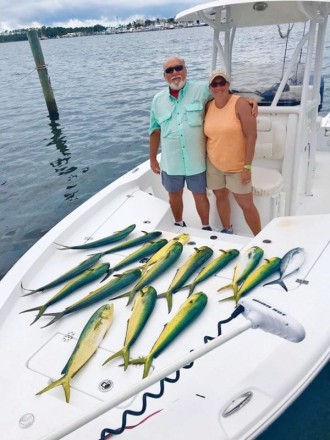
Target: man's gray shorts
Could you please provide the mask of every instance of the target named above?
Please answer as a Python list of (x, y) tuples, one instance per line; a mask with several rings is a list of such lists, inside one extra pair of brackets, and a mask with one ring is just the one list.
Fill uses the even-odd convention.
[(173, 175), (169, 175), (163, 171), (161, 173), (162, 183), (165, 188), (168, 192), (179, 192), (183, 189), (186, 182), (188, 188), (192, 193), (202, 194), (206, 193), (206, 171), (202, 173), (190, 176)]

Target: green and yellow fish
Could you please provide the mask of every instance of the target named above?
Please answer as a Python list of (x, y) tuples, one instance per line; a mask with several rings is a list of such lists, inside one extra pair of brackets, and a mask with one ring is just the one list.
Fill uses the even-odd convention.
[(86, 324), (81, 333), (74, 349), (67, 363), (61, 373), (63, 376), (37, 393), (36, 395), (39, 395), (56, 387), (62, 385), (65, 393), (66, 402), (69, 403), (70, 399), (70, 381), (77, 373), (89, 360), (97, 350), (101, 342), (112, 324), (113, 318), (114, 305), (107, 304), (100, 307), (91, 317)]
[(222, 269), (226, 266), (234, 259), (239, 255), (239, 251), (236, 249), (230, 249), (228, 250), (219, 250), (222, 252), (219, 256), (209, 263), (201, 270), (193, 281), (189, 284), (183, 287), (189, 289), (188, 297), (192, 294), (197, 284), (198, 284), (210, 277), (218, 273)]
[(124, 363), (124, 370), (127, 369), (129, 361), (129, 352), (130, 348), (138, 338), (149, 318), (154, 308), (157, 298), (156, 290), (151, 286), (146, 286), (137, 293), (131, 315), (127, 323), (127, 327), (124, 345), (121, 350), (120, 350), (105, 360), (103, 365), (115, 358), (123, 355)]
[[(128, 292), (114, 298), (117, 299), (125, 297), (129, 297), (127, 305), (131, 303), (133, 299), (135, 294), (144, 287), (151, 284), (157, 277), (164, 273), (166, 269), (167, 269), (176, 262), (182, 253), (183, 249), (183, 245), (180, 241), (176, 241), (173, 245), (168, 252), (157, 261), (145, 272), (143, 272), (142, 276), (132, 290)], [(144, 271), (144, 268), (141, 270)]]
[(41, 292), (57, 286), (60, 284), (70, 280), (76, 277), (92, 267), (98, 262), (102, 255), (100, 254), (96, 254), (91, 256), (70, 270), (66, 272), (62, 275), (45, 285), (33, 290), (27, 289), (22, 286), (22, 290), (30, 292), (22, 296), (26, 296)]
[(220, 291), (230, 288), (232, 288), (234, 292), (234, 296), (236, 296), (238, 291), (239, 287), (252, 271), (257, 267), (263, 256), (265, 252), (261, 248), (257, 246), (253, 246), (245, 251), (240, 257), (237, 266), (235, 267), (232, 282), (218, 289)]
[(75, 312), (95, 303), (108, 298), (116, 293), (134, 282), (136, 282), (139, 277), (141, 277), (142, 271), (140, 268), (136, 268), (125, 271), (121, 274), (116, 275), (107, 283), (103, 285), (97, 289), (89, 293), (78, 301), (71, 305), (67, 307), (61, 312), (45, 313), (44, 312), (43, 316), (53, 316), (54, 318), (47, 324), (42, 327), (46, 327), (54, 323), (66, 315)]
[(109, 263), (101, 263), (97, 264), (69, 282), (58, 292), (43, 305), (28, 309), (19, 313), (24, 313), (32, 311), (38, 311), (38, 313), (31, 325), (37, 321), (43, 314), (48, 307), (53, 304), (61, 300), (79, 288), (90, 283), (95, 280), (99, 278), (107, 272), (109, 268)]
[(74, 249), (74, 250), (81, 249), (89, 249), (106, 245), (123, 239), (127, 236), (135, 229), (136, 226), (137, 225), (133, 224), (122, 230), (118, 231), (111, 235), (95, 241), (85, 243), (80, 245), (70, 246), (63, 245), (55, 242), (56, 246), (60, 246), (59, 250)]
[(190, 256), (182, 265), (177, 271), (167, 291), (159, 295), (158, 294), (158, 298), (166, 298), (168, 306), (168, 313), (170, 313), (172, 308), (172, 295), (181, 289), (190, 276), (206, 261), (213, 255), (213, 250), (207, 246), (203, 246), (199, 248), (195, 248), (195, 253)]
[(195, 321), (198, 316), (202, 313), (207, 303), (207, 295), (202, 292), (194, 294), (187, 298), (173, 318), (166, 324), (163, 330), (154, 344), (149, 354), (144, 357), (132, 360), (129, 361), (129, 364), (144, 364), (143, 378), (148, 376), (152, 363), (153, 359), (157, 357), (179, 334)]

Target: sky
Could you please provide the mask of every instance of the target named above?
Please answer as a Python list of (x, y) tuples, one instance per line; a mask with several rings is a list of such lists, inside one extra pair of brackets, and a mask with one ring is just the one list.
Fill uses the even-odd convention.
[(172, 18), (179, 12), (204, 2), (200, 0), (82, 0), (0, 0), (0, 32), (11, 30), (22, 29), (45, 26), (55, 27), (58, 26), (67, 27), (92, 26), (96, 24), (100, 24), (106, 26), (117, 26), (120, 24), (126, 24), (138, 19)]

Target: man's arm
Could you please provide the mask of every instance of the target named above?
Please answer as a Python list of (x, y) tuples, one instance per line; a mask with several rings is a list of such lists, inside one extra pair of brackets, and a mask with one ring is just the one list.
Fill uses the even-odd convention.
[(151, 134), (149, 138), (149, 152), (150, 166), (153, 172), (157, 174), (160, 174), (160, 167), (159, 163), (157, 159), (157, 156), (160, 144), (160, 133), (161, 133), (160, 129), (155, 129)]

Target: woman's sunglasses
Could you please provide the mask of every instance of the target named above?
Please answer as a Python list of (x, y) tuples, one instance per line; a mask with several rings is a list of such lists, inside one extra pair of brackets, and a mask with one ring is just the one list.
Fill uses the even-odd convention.
[(210, 86), (213, 88), (217, 88), (215, 87), (220, 86), (222, 87), (226, 85), (227, 83), (227, 81), (223, 80), (219, 80), (221, 81), (215, 81), (210, 84)]

